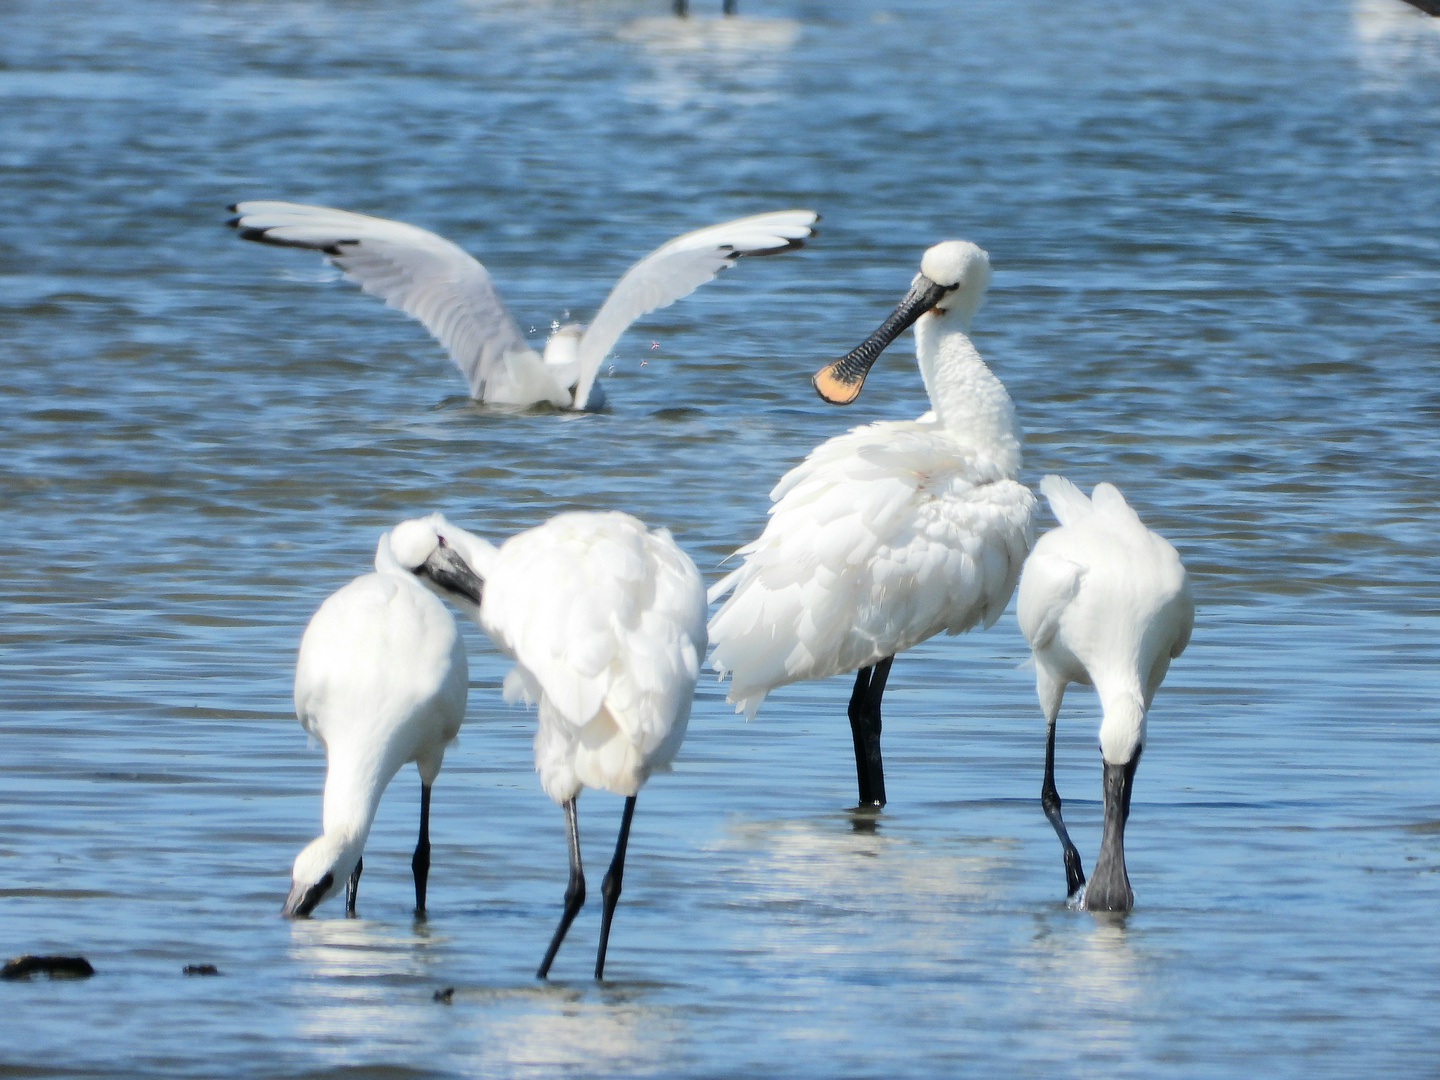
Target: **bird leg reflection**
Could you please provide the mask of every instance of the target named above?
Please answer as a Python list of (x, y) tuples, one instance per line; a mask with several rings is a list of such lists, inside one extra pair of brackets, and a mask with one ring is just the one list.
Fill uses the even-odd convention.
[(881, 732), (881, 702), (893, 656), (880, 661), (872, 667), (863, 668), (858, 671), (848, 710), (856, 758), (859, 808), (882, 808), (886, 800), (880, 740)]
[(431, 785), (421, 784), (421, 806), (419, 836), (412, 860), (412, 871), (414, 876), (416, 900), (415, 915), (419, 918), (424, 918), (426, 914), (426, 899), (430, 861), (430, 844), (428, 828), (431, 793)]
[(357, 863), (347, 882), (345, 914), (347, 918), (357, 918), (356, 906), (358, 891), (358, 884), (363, 868), (363, 856)]
[(620, 896), (628, 838), (636, 800), (636, 796), (628, 796), (625, 801), (621, 825), (612, 862), (602, 882), (602, 923), (595, 970), (595, 979), (602, 979), (612, 917)]
[(1047, 719), (1047, 728), (1044, 777), (1042, 784), (1041, 797), (1042, 808), (1063, 846), (1068, 898), (1075, 901), (1086, 880), (1080, 855), (1069, 836), (1061, 812), (1062, 805), (1054, 779), (1054, 760), (1056, 720), (1053, 716)]
[(570, 866), (570, 875), (564, 898), (565, 902), (564, 911), (545, 956), (537, 972), (537, 978), (546, 980), (551, 965), (575, 917), (585, 902), (585, 883), (579, 843), (577, 811), (577, 797), (572, 797), (563, 804), (566, 819)]

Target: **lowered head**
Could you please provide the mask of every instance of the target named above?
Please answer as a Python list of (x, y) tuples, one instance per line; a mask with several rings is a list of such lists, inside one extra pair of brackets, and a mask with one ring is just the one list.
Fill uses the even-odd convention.
[(850, 404), (858, 397), (869, 370), (882, 351), (921, 316), (932, 311), (941, 316), (957, 315), (964, 327), (980, 304), (991, 277), (988, 254), (973, 242), (951, 239), (932, 246), (924, 253), (920, 272), (913, 280), (909, 291), (885, 322), (863, 342), (844, 357), (824, 367), (811, 378), (821, 398), (832, 404)]
[(408, 520), (396, 526), (389, 535), (390, 550), (397, 563), (438, 595), (479, 607), (483, 595), (483, 583), (468, 564), (447, 541), (444, 535), (445, 519), (437, 514), (426, 517)]
[(347, 882), (360, 858), (363, 843), (349, 843), (337, 836), (327, 834), (319, 837), (306, 846), (296, 857), (292, 871), (292, 887), (281, 912), (286, 918), (307, 918), (320, 903), (334, 893)]

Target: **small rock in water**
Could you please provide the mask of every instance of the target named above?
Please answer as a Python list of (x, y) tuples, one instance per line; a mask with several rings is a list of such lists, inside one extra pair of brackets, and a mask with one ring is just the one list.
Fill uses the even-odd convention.
[(11, 980), (28, 978), (41, 972), (52, 978), (67, 978), (78, 979), (91, 977), (94, 973), (93, 967), (84, 957), (56, 956), (39, 956), (27, 954), (7, 960), (0, 972), (0, 978)]
[(221, 974), (215, 964), (194, 964), (186, 965), (183, 970), (183, 974), (187, 976), (215, 976)]
[(453, 987), (446, 987), (448, 988), (436, 991), (433, 996), (434, 1001), (447, 1004), (451, 1003), (455, 991)]

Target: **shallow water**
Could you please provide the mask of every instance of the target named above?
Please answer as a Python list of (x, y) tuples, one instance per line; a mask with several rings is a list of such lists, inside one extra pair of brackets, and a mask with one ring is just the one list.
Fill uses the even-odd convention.
[[(1160, 5), (751, 0), (730, 27), (705, 10), (678, 28), (660, 0), (140, 3), (8, 5), (0, 42), (0, 490), (8, 539), (0, 603), (0, 950), (83, 952), (99, 972), (88, 982), (0, 984), (0, 1075), (896, 1077), (956, 1075), (1433, 1076), (1440, 856), (1436, 506), (1440, 124), (1440, 25), (1393, 1)], [(590, 981), (598, 903), (581, 914), (546, 986), (532, 979), (565, 889), (564, 830), (530, 770), (532, 717), (499, 701), (503, 663), (473, 630), (468, 724), (436, 787), (429, 923), (409, 919), (417, 785), (411, 770), (393, 783), (368, 845), (360, 919), (279, 920), (292, 856), (316, 831), (324, 763), (292, 719), (289, 682), (300, 629), (323, 597), (366, 567), (379, 531), (431, 508), (497, 538), (571, 507), (620, 507), (671, 529), (706, 571), (760, 528), (771, 483), (813, 444), (857, 421), (915, 415), (926, 406), (907, 340), (880, 363), (860, 404), (837, 414), (809, 391), (808, 372), (857, 342), (895, 303), (926, 244), (949, 235), (976, 239), (997, 268), (975, 340), (1009, 387), (1028, 431), (1026, 476), (1115, 481), (1188, 561), (1200, 609), (1194, 639), (1157, 698), (1126, 840), (1138, 908), (1121, 923), (1066, 910), (1059, 848), (1037, 804), (1043, 729), (1013, 615), (983, 633), (927, 643), (896, 661), (885, 716), (890, 805), (873, 832), (857, 826), (843, 678), (783, 689), (745, 726), (706, 679), (680, 761), (641, 794), (605, 985)], [(229, 201), (284, 196), (379, 213), (430, 226), (481, 256), (526, 328), (589, 315), (627, 262), (678, 231), (786, 204), (820, 209), (823, 232), (805, 253), (748, 264), (633, 329), (614, 354), (607, 413), (579, 418), (479, 409), (425, 332), (300, 254), (241, 244), (223, 226)], [(1062, 718), (1059, 782), (1077, 844), (1093, 861), (1100, 817), (1094, 701), (1077, 688)], [(609, 854), (620, 800), (591, 793), (580, 804), (593, 890)], [(223, 977), (182, 978), (182, 966), (205, 961)]]

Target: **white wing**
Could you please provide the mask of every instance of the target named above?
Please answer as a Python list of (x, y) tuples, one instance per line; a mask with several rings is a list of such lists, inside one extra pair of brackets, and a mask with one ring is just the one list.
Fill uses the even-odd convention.
[(1031, 650), (1038, 653), (1048, 648), (1054, 639), (1066, 608), (1078, 593), (1085, 577), (1085, 568), (1077, 562), (1051, 551), (1045, 541), (1051, 534), (1046, 534), (1025, 562), (1018, 589), (1017, 620)]
[(506, 541), (486, 583), (481, 621), (488, 634), (518, 662), (528, 689), (538, 688), (572, 730), (582, 728), (604, 709), (634, 745), (647, 755), (663, 744), (672, 727), (685, 721), (706, 642), (704, 589), (699, 572), (663, 529), (649, 534), (641, 522), (623, 513), (566, 513)]
[(585, 409), (592, 384), (603, 360), (626, 329), (640, 316), (679, 300), (745, 255), (770, 255), (798, 248), (813, 234), (818, 215), (812, 211), (797, 209), (755, 215), (692, 231), (672, 239), (631, 267), (615, 286), (580, 340), (580, 373), (575, 393), (575, 409)]
[(769, 522), (759, 539), (739, 550), (746, 562), (712, 591), (717, 598), (727, 586), (733, 593), (711, 620), (712, 667), (733, 677), (729, 700), (752, 716), (769, 689), (799, 680), (825, 677), (874, 663), (943, 631), (951, 634), (994, 622), (1007, 604), (1031, 540), (1034, 495), (1012, 479), (979, 479), (953, 441), (914, 422), (884, 422), (862, 427), (824, 443), (775, 487)]
[(245, 201), (230, 208), (239, 215), (230, 222), (245, 240), (318, 251), (366, 291), (419, 320), (450, 354), (467, 379), (473, 398), (485, 400), (487, 382), (507, 378), (506, 359), (533, 353), (500, 298), (485, 267), (455, 244), (417, 226), (321, 206), (280, 201)]

